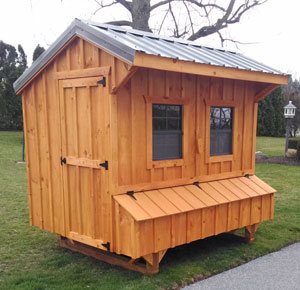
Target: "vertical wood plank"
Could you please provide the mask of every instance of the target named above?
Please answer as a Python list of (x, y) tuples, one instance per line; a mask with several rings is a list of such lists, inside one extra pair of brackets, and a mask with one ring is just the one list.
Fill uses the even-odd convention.
[(178, 245), (184, 244), (186, 243), (187, 223), (186, 224), (187, 218), (187, 214), (185, 213), (180, 213), (182, 214), (177, 214), (172, 216), (172, 236), (171, 243), (172, 247), (174, 247)]
[(243, 149), (244, 140), (243, 142), (244, 130), (244, 105), (243, 107), (244, 101), (244, 97), (245, 93), (244, 82), (235, 80), (234, 83), (234, 101), (238, 104), (235, 110), (234, 114), (235, 122), (234, 124), (236, 125), (234, 135), (235, 133), (235, 144), (233, 144), (234, 155), (233, 166), (233, 171), (241, 170), (243, 167), (242, 161)]
[(258, 103), (253, 103), (253, 124), (252, 141), (252, 152), (251, 169), (254, 170), (255, 170), (255, 158), (256, 146), (256, 142), (257, 124), (258, 107)]
[[(90, 194), (92, 211), (91, 213), (92, 217), (91, 218), (92, 238), (96, 238), (97, 227), (96, 222), (96, 217), (97, 215), (96, 210), (97, 210), (95, 197), (94, 186), (94, 169), (90, 167), (89, 171), (90, 179), (90, 189), (91, 193)], [(87, 110), (88, 116), (87, 116), (89, 124), (88, 128), (89, 132), (89, 150), (90, 158), (92, 159), (96, 158), (94, 157), (93, 146), (93, 130), (92, 109), (92, 94), (91, 87), (87, 86), (89, 87), (86, 87), (87, 92), (88, 102), (87, 104), (88, 106)]]
[(51, 160), (50, 156), (51, 146), (49, 130), (49, 124), (48, 107), (49, 109), (48, 101), (49, 95), (48, 97), (47, 90), (47, 86), (45, 74), (44, 72), (42, 75), (42, 90), (44, 98), (44, 107), (43, 109), (45, 113), (44, 117), (45, 127), (45, 132), (47, 140), (46, 147), (47, 164), (48, 182), (49, 202), (50, 224), (51, 222), (51, 231), (54, 232), (54, 220), (53, 201), (53, 196), (52, 183), (53, 183), (51, 167)]
[(201, 234), (202, 218), (202, 211), (201, 209), (199, 210), (192, 211), (187, 213), (187, 241), (185, 242), (189, 243), (196, 240), (201, 238)]
[[(79, 149), (78, 130), (78, 109), (76, 91), (76, 87), (72, 87), (73, 100), (72, 104), (73, 108), (72, 108), (74, 127), (73, 132), (72, 132), (75, 155), (79, 157)], [(76, 188), (77, 204), (77, 208), (76, 208), (78, 219), (78, 225), (79, 233), (81, 234), (83, 233), (82, 216), (82, 212), (81, 203), (82, 205), (81, 198), (81, 189), (80, 174), (80, 170), (79, 166), (76, 166), (75, 177)]]
[(166, 249), (171, 247), (171, 217), (169, 216), (164, 216), (166, 217), (159, 218), (154, 220), (154, 252), (157, 252), (161, 250)]
[(115, 210), (115, 240), (114, 244), (115, 246), (115, 250), (117, 254), (120, 254), (120, 219), (119, 204), (116, 202), (114, 202)]
[(251, 217), (251, 224), (255, 224), (260, 222), (261, 220), (261, 196), (260, 196), (250, 199), (252, 200)]
[(64, 202), (65, 196), (63, 176), (63, 169), (60, 163), (60, 158), (62, 155), (63, 139), (62, 141), (63, 135), (62, 118), (61, 114), (60, 93), (59, 81), (55, 80), (53, 76), (52, 72), (57, 72), (58, 68), (57, 59), (55, 59), (52, 68), (51, 64), (47, 69), (47, 79), (49, 79), (49, 86), (47, 86), (48, 94), (49, 95), (48, 102), (48, 108), (49, 120), (51, 120), (51, 126), (49, 126), (50, 140), (50, 144), (59, 144), (59, 146), (54, 146), (50, 147), (51, 151), (50, 158), (51, 156), (51, 168), (53, 180), (58, 181), (52, 183), (53, 193), (53, 201), (54, 223), (55, 232), (61, 235), (66, 236), (65, 225), (65, 215)]
[(83, 69), (84, 69), (85, 65), (85, 57), (84, 44), (84, 40), (80, 38), (79, 42), (79, 46), (80, 60), (80, 68)]
[(28, 88), (22, 92), (22, 101), (23, 121), (23, 131), (25, 144), (26, 164), (27, 182), (28, 192), (29, 212), (29, 220), (31, 227), (33, 224), (33, 210), (32, 198), (31, 177), (31, 171), (30, 164), (29, 159), (30, 161), (29, 150), (28, 129), (27, 118), (26, 99), (28, 99), (27, 92), (28, 92)]
[(239, 228), (240, 214), (240, 201), (235, 201), (237, 202), (232, 202), (230, 208), (230, 218), (228, 227), (228, 231), (233, 230)]
[[(60, 112), (61, 136), (61, 149), (62, 153), (61, 157), (66, 156), (67, 152), (67, 141), (66, 120), (65, 98), (65, 97), (63, 85), (62, 81), (59, 81), (57, 85), (58, 85), (59, 101)], [(68, 171), (66, 166), (61, 166), (61, 182), (63, 185), (62, 191), (63, 193), (63, 230), (65, 237), (67, 233), (67, 229), (70, 229), (70, 219), (69, 212), (65, 203), (67, 198), (69, 201), (69, 196), (67, 197), (69, 193), (68, 186)]]
[(205, 208), (202, 209), (202, 238), (203, 238), (214, 235), (215, 229), (215, 216), (216, 208), (214, 205), (213, 207), (209, 207)]
[(215, 230), (215, 234), (226, 232), (227, 228), (228, 214), (228, 204), (221, 204), (223, 205), (218, 205), (216, 208), (216, 215)]
[(38, 197), (40, 209), (40, 227), (44, 229), (44, 222), (43, 215), (44, 217), (43, 206), (43, 201), (41, 179), (41, 173), (40, 162), (41, 164), (40, 155), (40, 150), (39, 131), (38, 112), (38, 108), (36, 104), (36, 98), (35, 85), (33, 82), (32, 87), (32, 102), (34, 110), (35, 122), (35, 147), (36, 151), (37, 161), (36, 165), (37, 171), (39, 190)]
[(145, 255), (149, 253), (153, 253), (155, 248), (154, 237), (154, 220), (148, 220), (140, 222), (139, 223), (139, 239), (138, 241), (139, 245), (139, 249), (138, 256), (143, 255)]

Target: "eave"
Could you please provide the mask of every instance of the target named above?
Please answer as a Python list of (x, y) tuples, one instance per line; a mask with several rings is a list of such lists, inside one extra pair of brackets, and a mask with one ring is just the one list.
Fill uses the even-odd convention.
[(234, 68), (204, 64), (174, 59), (158, 56), (150, 55), (140, 52), (136, 52), (134, 57), (133, 64), (134, 66), (154, 69), (193, 74), (205, 76), (215, 77), (249, 81), (258, 82), (268, 83), (272, 84), (283, 85), (288, 84), (288, 75), (273, 74), (261, 72), (245, 70)]

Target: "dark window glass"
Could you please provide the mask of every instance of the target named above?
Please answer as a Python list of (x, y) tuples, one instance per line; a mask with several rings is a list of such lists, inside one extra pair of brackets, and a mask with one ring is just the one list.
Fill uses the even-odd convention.
[(182, 158), (182, 105), (175, 105), (153, 104), (152, 107), (153, 133), (153, 160), (165, 160)]
[(221, 155), (232, 154), (232, 134), (233, 112), (233, 107), (211, 107), (210, 118), (210, 155), (213, 156)]

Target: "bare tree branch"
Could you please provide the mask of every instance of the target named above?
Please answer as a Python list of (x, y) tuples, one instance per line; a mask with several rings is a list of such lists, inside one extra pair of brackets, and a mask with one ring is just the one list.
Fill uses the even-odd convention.
[(105, 23), (108, 24), (115, 25), (118, 26), (132, 26), (132, 22), (127, 20), (119, 20), (117, 21), (110, 21)]
[(127, 9), (129, 12), (132, 12), (132, 2), (124, 0), (116, 0), (116, 2), (117, 2)]
[(191, 16), (190, 11), (185, 0), (183, 0), (183, 3), (186, 9), (188, 16), (190, 24), (192, 30), (192, 34), (193, 34), (195, 33), (194, 28), (193, 22)]
[(179, 37), (179, 31), (177, 21), (175, 17), (173, 12), (171, 3), (169, 1), (169, 9), (170, 13), (172, 16), (174, 22), (175, 28), (174, 35), (175, 37)]
[(258, 44), (254, 42), (243, 42), (232, 39), (226, 38), (223, 37), (220, 31), (217, 32), (217, 33), (219, 37), (221, 42), (221, 46), (223, 47), (225, 42), (227, 41), (230, 42), (234, 43), (237, 49), (238, 49), (238, 44), (245, 45), (254, 44)]
[[(262, 1), (258, 0), (254, 0), (250, 5), (248, 4), (252, 2), (249, 0), (245, 0), (245, 4), (241, 5), (237, 10), (233, 12), (233, 8), (236, 1), (237, 0), (231, 0), (226, 10), (226, 13), (213, 24), (212, 25), (204, 26), (197, 31), (197, 32), (193, 34), (187, 39), (192, 40), (193, 40), (210, 35), (219, 31), (225, 28), (230, 24), (232, 24), (236, 23), (240, 21), (241, 17), (245, 12), (254, 7), (262, 4), (266, 2), (268, 0)], [(234, 14), (231, 16), (232, 12)]]
[(160, 34), (162, 27), (169, 12), (169, 10), (166, 10), (166, 12), (160, 25), (158, 32), (158, 34)]
[[(208, 7), (213, 7), (222, 10), (224, 13), (225, 11), (225, 9), (224, 8), (220, 6), (215, 4), (216, 3), (210, 3), (202, 4), (202, 1), (198, 2), (197, 0), (186, 0), (184, 1), (189, 2), (201, 8)], [(182, 2), (182, 0), (163, 0), (151, 6), (151, 11), (163, 5), (165, 5), (175, 1)]]
[[(232, 0), (228, 1), (216, 0), (162, 0), (158, 1), (146, 0), (94, 0), (100, 7), (93, 14), (97, 13), (100, 9), (119, 4), (130, 12), (132, 20), (120, 20), (108, 22), (115, 25), (127, 26), (146, 31), (151, 31), (149, 24), (150, 13), (157, 9), (161, 14), (162, 19), (159, 23), (159, 34), (166, 25), (173, 25), (173, 33), (175, 37), (185, 37), (189, 35), (188, 39), (193, 40), (217, 33), (223, 46), (225, 41), (231, 41), (238, 44), (240, 42), (223, 38), (221, 31), (231, 25), (240, 22), (243, 15), (256, 6), (263, 4), (269, 0)], [(165, 5), (166, 11), (161, 8)], [(154, 3), (151, 7), (151, 2)]]
[(104, 8), (110, 7), (116, 4), (119, 4), (115, 1), (114, 1), (110, 3), (105, 5), (104, 3), (103, 5), (103, 0), (100, 2), (96, 0), (94, 0), (99, 6), (99, 8), (95, 11), (93, 12), (93, 16), (94, 15), (100, 10)]
[(264, 1), (263, 2), (255, 1), (253, 4), (249, 5), (248, 6), (249, 2), (250, 1), (246, 1), (246, 4), (243, 6), (245, 7), (243, 10), (239, 9), (241, 8), (237, 9), (242, 11), (238, 13), (237, 12), (228, 20), (228, 24), (231, 24), (236, 23), (240, 21), (242, 15), (249, 10), (254, 7), (260, 5), (264, 4), (267, 0)]

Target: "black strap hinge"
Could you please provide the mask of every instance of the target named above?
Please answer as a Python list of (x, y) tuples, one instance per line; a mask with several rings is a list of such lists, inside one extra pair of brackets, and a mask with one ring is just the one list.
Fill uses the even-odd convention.
[(98, 84), (102, 84), (104, 88), (105, 86), (106, 88), (106, 77), (103, 77), (102, 80), (97, 81)]
[(104, 167), (106, 171), (107, 169), (108, 171), (108, 161), (107, 160), (104, 162), (99, 164), (99, 166)]
[(134, 191), (129, 191), (125, 193), (131, 197), (136, 200), (136, 199), (134, 195)]
[(195, 182), (192, 184), (196, 186), (200, 189), (202, 189), (199, 184), (199, 182)]
[(60, 161), (61, 165), (66, 164), (66, 158), (60, 157)]
[(110, 250), (110, 244), (108, 241), (107, 243), (103, 243), (102, 246), (106, 248), (109, 252)]

